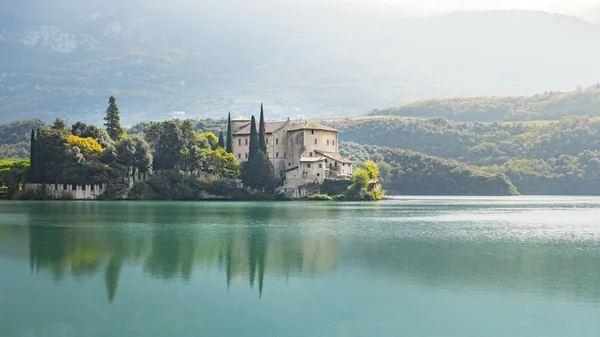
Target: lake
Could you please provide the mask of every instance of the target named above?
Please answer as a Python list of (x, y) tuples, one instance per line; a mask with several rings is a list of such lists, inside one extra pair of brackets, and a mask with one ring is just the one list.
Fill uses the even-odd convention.
[(424, 198), (399, 198), (377, 203), (332, 203), (286, 202), (280, 203), (188, 202), (0, 202), (0, 337), (173, 336), (396, 336), (528, 336), (600, 336), (600, 198), (586, 197)]

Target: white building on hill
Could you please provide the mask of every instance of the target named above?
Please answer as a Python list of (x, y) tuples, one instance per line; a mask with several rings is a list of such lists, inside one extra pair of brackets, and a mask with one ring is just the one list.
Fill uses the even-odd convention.
[[(313, 122), (293, 123), (286, 121), (277, 121), (265, 122), (267, 153), (273, 163), (276, 173), (285, 178), (285, 188), (292, 189), (311, 183), (321, 183), (327, 178), (349, 178), (353, 173), (355, 163), (339, 154), (339, 131), (335, 129)], [(250, 136), (250, 119), (239, 117), (232, 120), (234, 154), (240, 163), (248, 159)]]

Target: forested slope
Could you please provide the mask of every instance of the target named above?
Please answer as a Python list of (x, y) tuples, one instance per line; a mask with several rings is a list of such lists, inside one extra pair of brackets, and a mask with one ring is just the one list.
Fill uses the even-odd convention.
[(567, 92), (547, 92), (530, 96), (484, 97), (475, 97), (440, 99), (433, 99), (415, 102), (405, 106), (373, 110), (373, 115), (390, 115), (416, 117), (434, 117), (439, 116), (458, 121), (485, 121), (490, 122), (503, 121), (551, 120), (569, 116), (582, 116), (586, 115), (596, 117), (600, 116), (600, 84), (586, 88)]

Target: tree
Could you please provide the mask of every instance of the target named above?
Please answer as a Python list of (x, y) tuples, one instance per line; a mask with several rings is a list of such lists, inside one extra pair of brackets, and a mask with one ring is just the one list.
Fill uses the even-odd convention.
[(259, 126), (259, 134), (258, 139), (259, 145), (259, 149), (265, 153), (267, 152), (266, 135), (265, 125), (264, 114), (263, 105), (261, 102), (261, 108)]
[(244, 185), (255, 189), (264, 189), (271, 192), (275, 187), (275, 175), (273, 166), (266, 153), (257, 150), (256, 154), (251, 157), (242, 165), (241, 178)]
[(81, 153), (85, 156), (95, 157), (98, 158), (103, 150), (100, 144), (95, 140), (91, 138), (83, 138), (78, 136), (70, 135), (67, 138), (67, 144), (72, 147), (78, 147)]
[(120, 119), (119, 110), (116, 103), (114, 96), (109, 97), (109, 105), (107, 109), (105, 119), (104, 117), (105, 122), (105, 126), (108, 133), (112, 140), (117, 141), (124, 137), (124, 131), (120, 123)]
[(79, 122), (74, 123), (71, 128), (71, 132), (73, 135), (86, 138), (83, 134), (88, 127), (86, 124), (78, 121)]
[(377, 179), (379, 175), (379, 169), (378, 165), (374, 162), (370, 160), (368, 161), (366, 161), (363, 165), (363, 169), (367, 171), (368, 174), (370, 179)]
[(256, 127), (256, 121), (254, 116), (252, 116), (251, 119), (250, 130), (249, 151), (248, 157), (249, 159), (255, 156), (256, 156), (260, 149), (259, 144), (258, 145), (259, 140)]
[(27, 182), (27, 177), (30, 170), (30, 165), (29, 161), (25, 160), (19, 161), (0, 161), (0, 186), (6, 186), (8, 189), (8, 193), (9, 197), (13, 195), (19, 188), (19, 185), (23, 184)]
[(223, 134), (221, 131), (219, 135), (218, 146), (220, 148), (224, 148), (225, 146), (223, 135)]
[(226, 151), (229, 153), (233, 153), (233, 135), (231, 117), (231, 113), (229, 113), (228, 118), (227, 132), (226, 147)]
[(148, 143), (139, 137), (137, 136), (127, 136), (116, 144), (116, 149), (117, 155), (116, 159), (119, 164), (128, 168), (129, 175), (133, 176), (137, 172), (145, 174), (150, 170), (153, 158)]
[(66, 125), (64, 121), (58, 118), (56, 118), (52, 126), (53, 129), (60, 131), (66, 131)]
[(218, 148), (219, 140), (212, 132), (205, 132), (207, 133), (199, 134), (200, 138), (206, 139), (212, 150), (216, 150)]
[(35, 130), (32, 129), (31, 132), (30, 154), (30, 171), (29, 176), (31, 181), (35, 183), (37, 179), (36, 180), (35, 173), (36, 173), (35, 168), (35, 140), (36, 142), (35, 135)]

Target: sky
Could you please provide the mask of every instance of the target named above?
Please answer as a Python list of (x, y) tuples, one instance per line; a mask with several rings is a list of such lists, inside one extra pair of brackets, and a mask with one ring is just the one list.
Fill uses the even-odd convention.
[[(458, 10), (479, 10), (502, 9), (515, 9), (538, 10), (574, 15), (580, 14), (586, 10), (600, 7), (600, 0), (376, 0), (374, 1), (385, 2), (392, 4), (425, 12), (453, 11)], [(371, 2), (374, 0), (337, 0), (340, 1), (366, 1)]]

